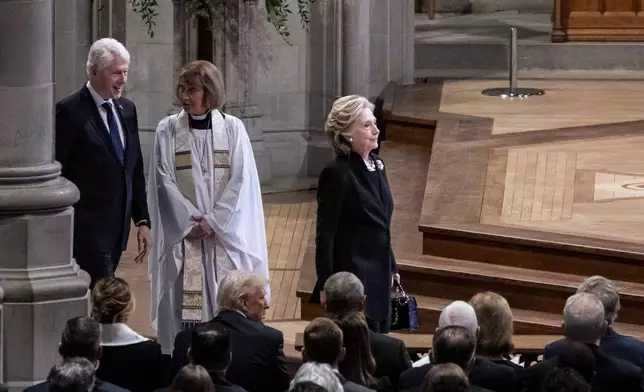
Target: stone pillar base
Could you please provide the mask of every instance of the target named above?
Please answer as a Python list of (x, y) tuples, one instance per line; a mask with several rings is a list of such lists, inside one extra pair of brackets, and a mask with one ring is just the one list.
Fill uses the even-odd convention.
[(306, 167), (306, 175), (308, 176), (317, 177), (321, 171), (333, 158), (333, 152), (330, 146), (326, 135), (321, 131), (310, 131), (307, 138)]
[(0, 286), (4, 292), (3, 317), (3, 336), (5, 360), (2, 365), (6, 385), (12, 390), (18, 391), (43, 380), (52, 366), (60, 361), (58, 347), (61, 332), (68, 318), (89, 314), (88, 295), (89, 275), (80, 269), (74, 261), (70, 260), (73, 219), (73, 210), (69, 208), (62, 211), (50, 213), (7, 216), (0, 218), (0, 257), (2, 264), (0, 271)]

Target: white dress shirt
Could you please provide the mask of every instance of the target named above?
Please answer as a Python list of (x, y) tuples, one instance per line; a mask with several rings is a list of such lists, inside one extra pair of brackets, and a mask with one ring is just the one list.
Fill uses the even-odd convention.
[(125, 150), (124, 134), (122, 125), (117, 111), (115, 105), (118, 105), (111, 99), (106, 100), (99, 95), (94, 89), (89, 81), (88, 81), (86, 85), (98, 108), (99, 113), (109, 134), (110, 131), (107, 116), (106, 110), (101, 106), (106, 102), (111, 102), (113, 115), (116, 121), (119, 132), (120, 140)]

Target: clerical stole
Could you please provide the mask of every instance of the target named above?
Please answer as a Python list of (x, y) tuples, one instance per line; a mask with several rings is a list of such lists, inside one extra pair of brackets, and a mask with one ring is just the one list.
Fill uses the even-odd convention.
[[(213, 111), (213, 129), (203, 130), (194, 129), (189, 132), (178, 133), (176, 136), (175, 159), (176, 181), (180, 191), (204, 216), (211, 211), (229, 180), (230, 174), (230, 163), (228, 137), (220, 117), (221, 113)], [(228, 257), (216, 238), (192, 239), (187, 238), (182, 241), (183, 269), (182, 329), (193, 326), (214, 316), (214, 314), (204, 314), (205, 307), (212, 311), (216, 304), (207, 304), (203, 302), (216, 298), (216, 290), (220, 277), (217, 277), (217, 263), (225, 264)], [(214, 277), (206, 272), (214, 271)], [(203, 151), (211, 153), (204, 156)]]

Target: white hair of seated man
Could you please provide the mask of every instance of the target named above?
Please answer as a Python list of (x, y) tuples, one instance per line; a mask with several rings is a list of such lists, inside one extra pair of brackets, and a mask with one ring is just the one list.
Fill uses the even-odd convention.
[(296, 384), (304, 382), (310, 382), (319, 386), (330, 392), (343, 392), (344, 389), (335, 372), (330, 365), (321, 363), (311, 362), (307, 362), (300, 366), (291, 383), (289, 390), (292, 390)]
[[(469, 303), (462, 301), (454, 301), (445, 307), (441, 312), (438, 323), (438, 329), (451, 326), (459, 326), (465, 328), (476, 338), (478, 337), (479, 328), (478, 325), (478, 320), (474, 308)], [(430, 361), (429, 355), (425, 355), (425, 356), (412, 364), (415, 368), (429, 363)]]
[(458, 326), (466, 328), (474, 337), (478, 337), (478, 322), (474, 308), (469, 303), (462, 301), (454, 301), (448, 305), (442, 310), (439, 318), (438, 329), (450, 326)]
[(602, 337), (607, 327), (607, 321), (605, 320), (604, 307), (601, 301), (596, 295), (589, 293), (577, 293), (568, 298), (565, 305), (563, 314), (564, 318), (563, 326), (565, 336), (573, 341), (590, 344), (594, 344), (599, 345)]

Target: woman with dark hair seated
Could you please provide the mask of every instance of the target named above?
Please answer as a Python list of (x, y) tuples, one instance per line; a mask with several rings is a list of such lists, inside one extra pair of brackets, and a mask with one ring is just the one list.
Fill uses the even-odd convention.
[(121, 278), (109, 277), (98, 281), (92, 291), (92, 317), (101, 324), (101, 340), (102, 354), (97, 372), (98, 378), (134, 392), (152, 391), (167, 385), (169, 381), (166, 377), (170, 369), (170, 356), (162, 356), (160, 344), (137, 333), (128, 326), (127, 322), (134, 309), (135, 303), (133, 295), (127, 282)]
[(180, 369), (173, 382), (170, 388), (170, 392), (215, 392), (215, 387), (207, 370), (203, 367), (199, 365), (189, 364)]
[(339, 373), (348, 380), (371, 389), (381, 392), (395, 390), (387, 376), (377, 380), (373, 375), (376, 365), (373, 357), (371, 351), (369, 339), (369, 330), (365, 316), (361, 313), (352, 313), (334, 321), (342, 331), (345, 350), (345, 355), (338, 367)]

